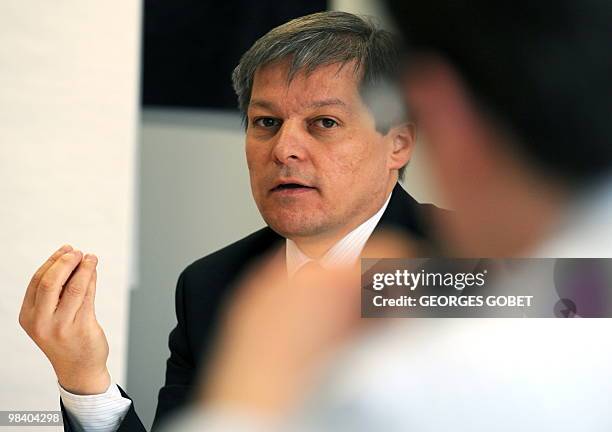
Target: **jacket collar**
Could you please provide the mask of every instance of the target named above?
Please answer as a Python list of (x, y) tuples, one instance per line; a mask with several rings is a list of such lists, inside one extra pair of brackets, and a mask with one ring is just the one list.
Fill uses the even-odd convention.
[(425, 221), (425, 215), (426, 211), (435, 209), (436, 206), (419, 204), (414, 198), (407, 193), (398, 182), (392, 192), (390, 202), (377, 227), (377, 230), (384, 229), (393, 229), (403, 231), (421, 240), (429, 240), (430, 234)]

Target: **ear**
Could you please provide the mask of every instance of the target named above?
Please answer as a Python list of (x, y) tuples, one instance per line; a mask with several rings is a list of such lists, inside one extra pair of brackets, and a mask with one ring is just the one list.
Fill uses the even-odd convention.
[(391, 152), (389, 156), (389, 168), (398, 170), (407, 164), (411, 159), (415, 144), (417, 135), (416, 126), (414, 123), (405, 122), (391, 128), (384, 138), (390, 143), (391, 148)]

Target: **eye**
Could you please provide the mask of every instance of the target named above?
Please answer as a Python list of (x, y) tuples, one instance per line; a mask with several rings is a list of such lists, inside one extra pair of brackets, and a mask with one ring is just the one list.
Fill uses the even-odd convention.
[(260, 117), (254, 119), (253, 122), (254, 125), (259, 127), (268, 128), (266, 129), (277, 127), (280, 125), (280, 120), (274, 118), (268, 117)]
[(336, 120), (329, 118), (320, 118), (316, 120), (315, 119), (314, 124), (317, 126), (324, 129), (330, 129), (339, 126), (338, 122)]

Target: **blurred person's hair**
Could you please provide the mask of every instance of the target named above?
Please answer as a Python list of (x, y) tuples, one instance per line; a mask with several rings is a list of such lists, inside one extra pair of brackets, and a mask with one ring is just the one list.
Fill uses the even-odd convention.
[(406, 2), (402, 0), (387, 0), (390, 14), (404, 40), (408, 63), (420, 54), (437, 55), (445, 59), (461, 77), (477, 105), (511, 132), (517, 145), (515, 151), (544, 171), (575, 186), (587, 184), (607, 174), (612, 168), (612, 57), (612, 3), (604, 0), (579, 0), (494, 2), (481, 0)]
[[(273, 29), (256, 41), (253, 45), (242, 57), (232, 76), (233, 87), (238, 97), (238, 105), (245, 121), (250, 100), (255, 72), (260, 67), (279, 60), (291, 59), (287, 79), (289, 84), (298, 72), (312, 73), (318, 67), (334, 64), (346, 65), (354, 61), (354, 72), (359, 78), (360, 91), (371, 89), (394, 82), (397, 75), (400, 57), (400, 51), (397, 39), (392, 33), (380, 28), (369, 18), (338, 11), (330, 11), (312, 14), (295, 19)], [(387, 133), (391, 123), (388, 118), (403, 118), (402, 113), (386, 113), (387, 119), (373, 112), (377, 129), (382, 133)], [(405, 167), (399, 170), (399, 177), (402, 178)], [(369, 98), (364, 98), (367, 105), (371, 107)]]

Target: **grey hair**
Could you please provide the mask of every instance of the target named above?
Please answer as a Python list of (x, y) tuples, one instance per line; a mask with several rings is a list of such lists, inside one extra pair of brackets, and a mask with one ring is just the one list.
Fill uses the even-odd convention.
[[(289, 83), (299, 71), (310, 73), (318, 67), (337, 63), (343, 66), (354, 61), (354, 72), (361, 75), (360, 90), (372, 89), (381, 84), (395, 81), (400, 61), (400, 49), (397, 38), (391, 33), (378, 27), (371, 18), (338, 11), (326, 11), (312, 14), (295, 19), (273, 29), (256, 41), (253, 45), (242, 57), (232, 76), (233, 87), (238, 97), (238, 105), (246, 125), (248, 108), (250, 100), (255, 72), (259, 67), (284, 58), (291, 58), (287, 79)], [(383, 125), (385, 129), (389, 127), (389, 121), (383, 121), (375, 115), (377, 128)], [(404, 167), (399, 172), (402, 179)]]

